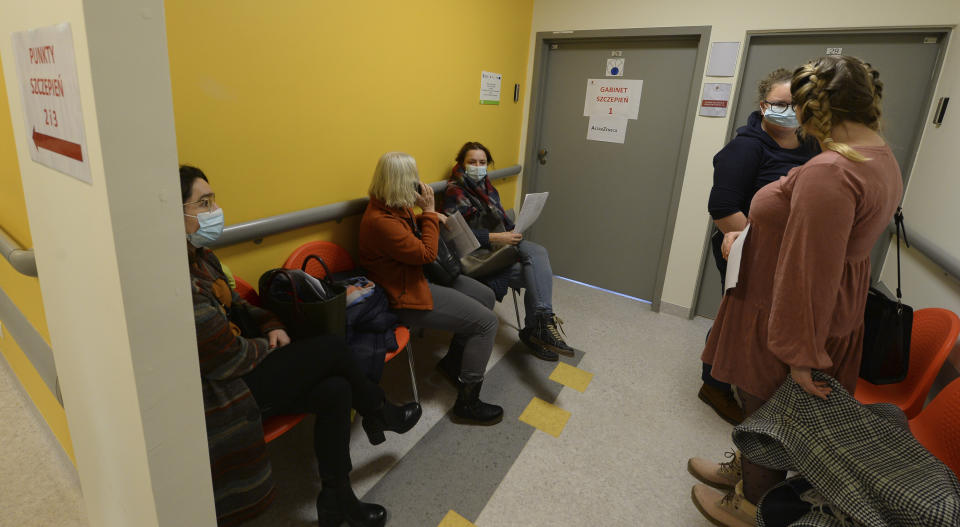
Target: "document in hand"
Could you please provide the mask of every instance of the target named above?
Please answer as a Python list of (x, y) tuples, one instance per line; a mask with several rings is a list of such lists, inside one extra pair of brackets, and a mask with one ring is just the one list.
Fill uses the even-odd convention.
[(442, 225), (441, 232), (445, 241), (453, 244), (458, 255), (465, 255), (469, 254), (481, 246), (479, 242), (463, 218), (460, 212), (448, 216), (446, 222)]
[(513, 232), (518, 233), (522, 233), (531, 226), (538, 218), (546, 202), (549, 192), (533, 193), (526, 195), (517, 218)]
[(734, 242), (728, 255), (724, 287), (724, 292), (736, 286), (738, 281), (743, 248), (751, 225), (748, 224)]

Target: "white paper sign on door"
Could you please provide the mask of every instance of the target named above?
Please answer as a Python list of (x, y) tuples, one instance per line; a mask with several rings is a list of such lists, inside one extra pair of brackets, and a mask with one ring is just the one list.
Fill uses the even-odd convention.
[(587, 138), (589, 140), (599, 141), (623, 144), (625, 141), (625, 134), (629, 120), (625, 117), (613, 116), (591, 116), (589, 120)]
[(636, 80), (612, 78), (603, 79), (587, 79), (587, 84), (584, 111), (584, 116), (593, 117), (619, 117), (637, 120), (643, 80)]
[(26, 130), (31, 135), (29, 139), (32, 160), (85, 182), (92, 183), (90, 172), (71, 27), (69, 23), (61, 24), (13, 33), (12, 39), (22, 97)]

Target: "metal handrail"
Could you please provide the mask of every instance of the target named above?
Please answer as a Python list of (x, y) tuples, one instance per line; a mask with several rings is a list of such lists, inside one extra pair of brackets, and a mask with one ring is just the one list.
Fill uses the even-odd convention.
[[(211, 244), (211, 248), (218, 248), (253, 240), (259, 240), (267, 236), (329, 221), (339, 220), (346, 217), (363, 213), (369, 200), (365, 197), (346, 201), (283, 214), (254, 220), (225, 227), (222, 235), (215, 243)], [(25, 250), (0, 228), (0, 252), (17, 271), (24, 275), (37, 277), (36, 263), (33, 250)], [(492, 180), (505, 178), (521, 173), (522, 167), (518, 164), (506, 168), (490, 171), (488, 177)], [(444, 193), (446, 180), (430, 184), (436, 194)]]
[[(210, 244), (210, 248), (219, 248), (247, 241), (262, 239), (267, 236), (325, 222), (339, 220), (349, 216), (362, 214), (370, 200), (366, 197), (356, 199), (268, 217), (232, 225), (224, 228), (222, 235), (214, 243)], [(521, 173), (522, 167), (518, 164), (506, 168), (490, 171), (487, 176), (492, 180), (509, 177)], [(430, 184), (436, 195), (444, 192), (446, 185), (446, 180)]]
[[(936, 244), (915, 230), (909, 230), (906, 235), (911, 248), (915, 249), (941, 268), (948, 274), (956, 280), (960, 280), (960, 259), (959, 259), (945, 251)], [(896, 234), (896, 226), (892, 222), (887, 229), (892, 234)]]
[(36, 277), (37, 273), (36, 263), (33, 249), (26, 250), (17, 243), (7, 232), (0, 228), (0, 252), (15, 270), (27, 276)]

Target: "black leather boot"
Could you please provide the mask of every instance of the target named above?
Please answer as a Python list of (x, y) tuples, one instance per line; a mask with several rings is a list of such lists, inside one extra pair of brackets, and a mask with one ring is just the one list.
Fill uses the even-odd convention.
[(461, 369), (463, 354), (463, 347), (452, 343), (447, 353), (436, 365), (437, 370), (441, 372), (454, 387), (460, 387), (459, 375)]
[(402, 434), (410, 430), (418, 421), (423, 413), (420, 403), (413, 402), (400, 406), (393, 405), (384, 400), (380, 408), (371, 414), (363, 415), (362, 426), (371, 444), (377, 445), (385, 441), (384, 431), (391, 431)]
[(318, 496), (317, 501), (318, 523), (320, 527), (339, 527), (345, 522), (351, 527), (384, 527), (386, 520), (386, 509), (380, 505), (362, 502), (357, 499), (348, 480), (332, 482), (324, 480), (322, 490)]
[(502, 420), (503, 412), (502, 407), (482, 402), (478, 397), (482, 386), (482, 381), (477, 382), (462, 382), (459, 387), (459, 394), (454, 406), (452, 420), (457, 423), (464, 424), (494, 425)]

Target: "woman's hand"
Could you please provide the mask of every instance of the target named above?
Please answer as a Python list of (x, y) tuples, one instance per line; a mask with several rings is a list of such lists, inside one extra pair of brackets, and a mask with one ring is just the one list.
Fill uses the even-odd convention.
[(415, 203), (418, 206), (425, 212), (435, 212), (435, 202), (433, 189), (429, 186), (419, 181), (420, 193)]
[(722, 255), (724, 259), (728, 259), (729, 254), (731, 250), (733, 244), (743, 231), (732, 231), (724, 234), (723, 243), (722, 241), (721, 249)]
[(448, 218), (445, 214), (437, 212), (435, 212), (436, 216), (437, 216), (439, 221), (441, 224), (445, 224)]
[(274, 349), (288, 345), (291, 341), (287, 333), (282, 328), (268, 332), (267, 336), (269, 349)]
[(516, 233), (512, 232), (493, 232), (489, 233), (489, 239), (492, 244), (507, 245), (518, 245), (524, 236), (520, 233)]
[(822, 399), (826, 400), (828, 395), (833, 391), (827, 382), (821, 381), (813, 381), (810, 368), (803, 368), (791, 366), (790, 370), (791, 376), (795, 382), (800, 385), (803, 390), (809, 394)]

